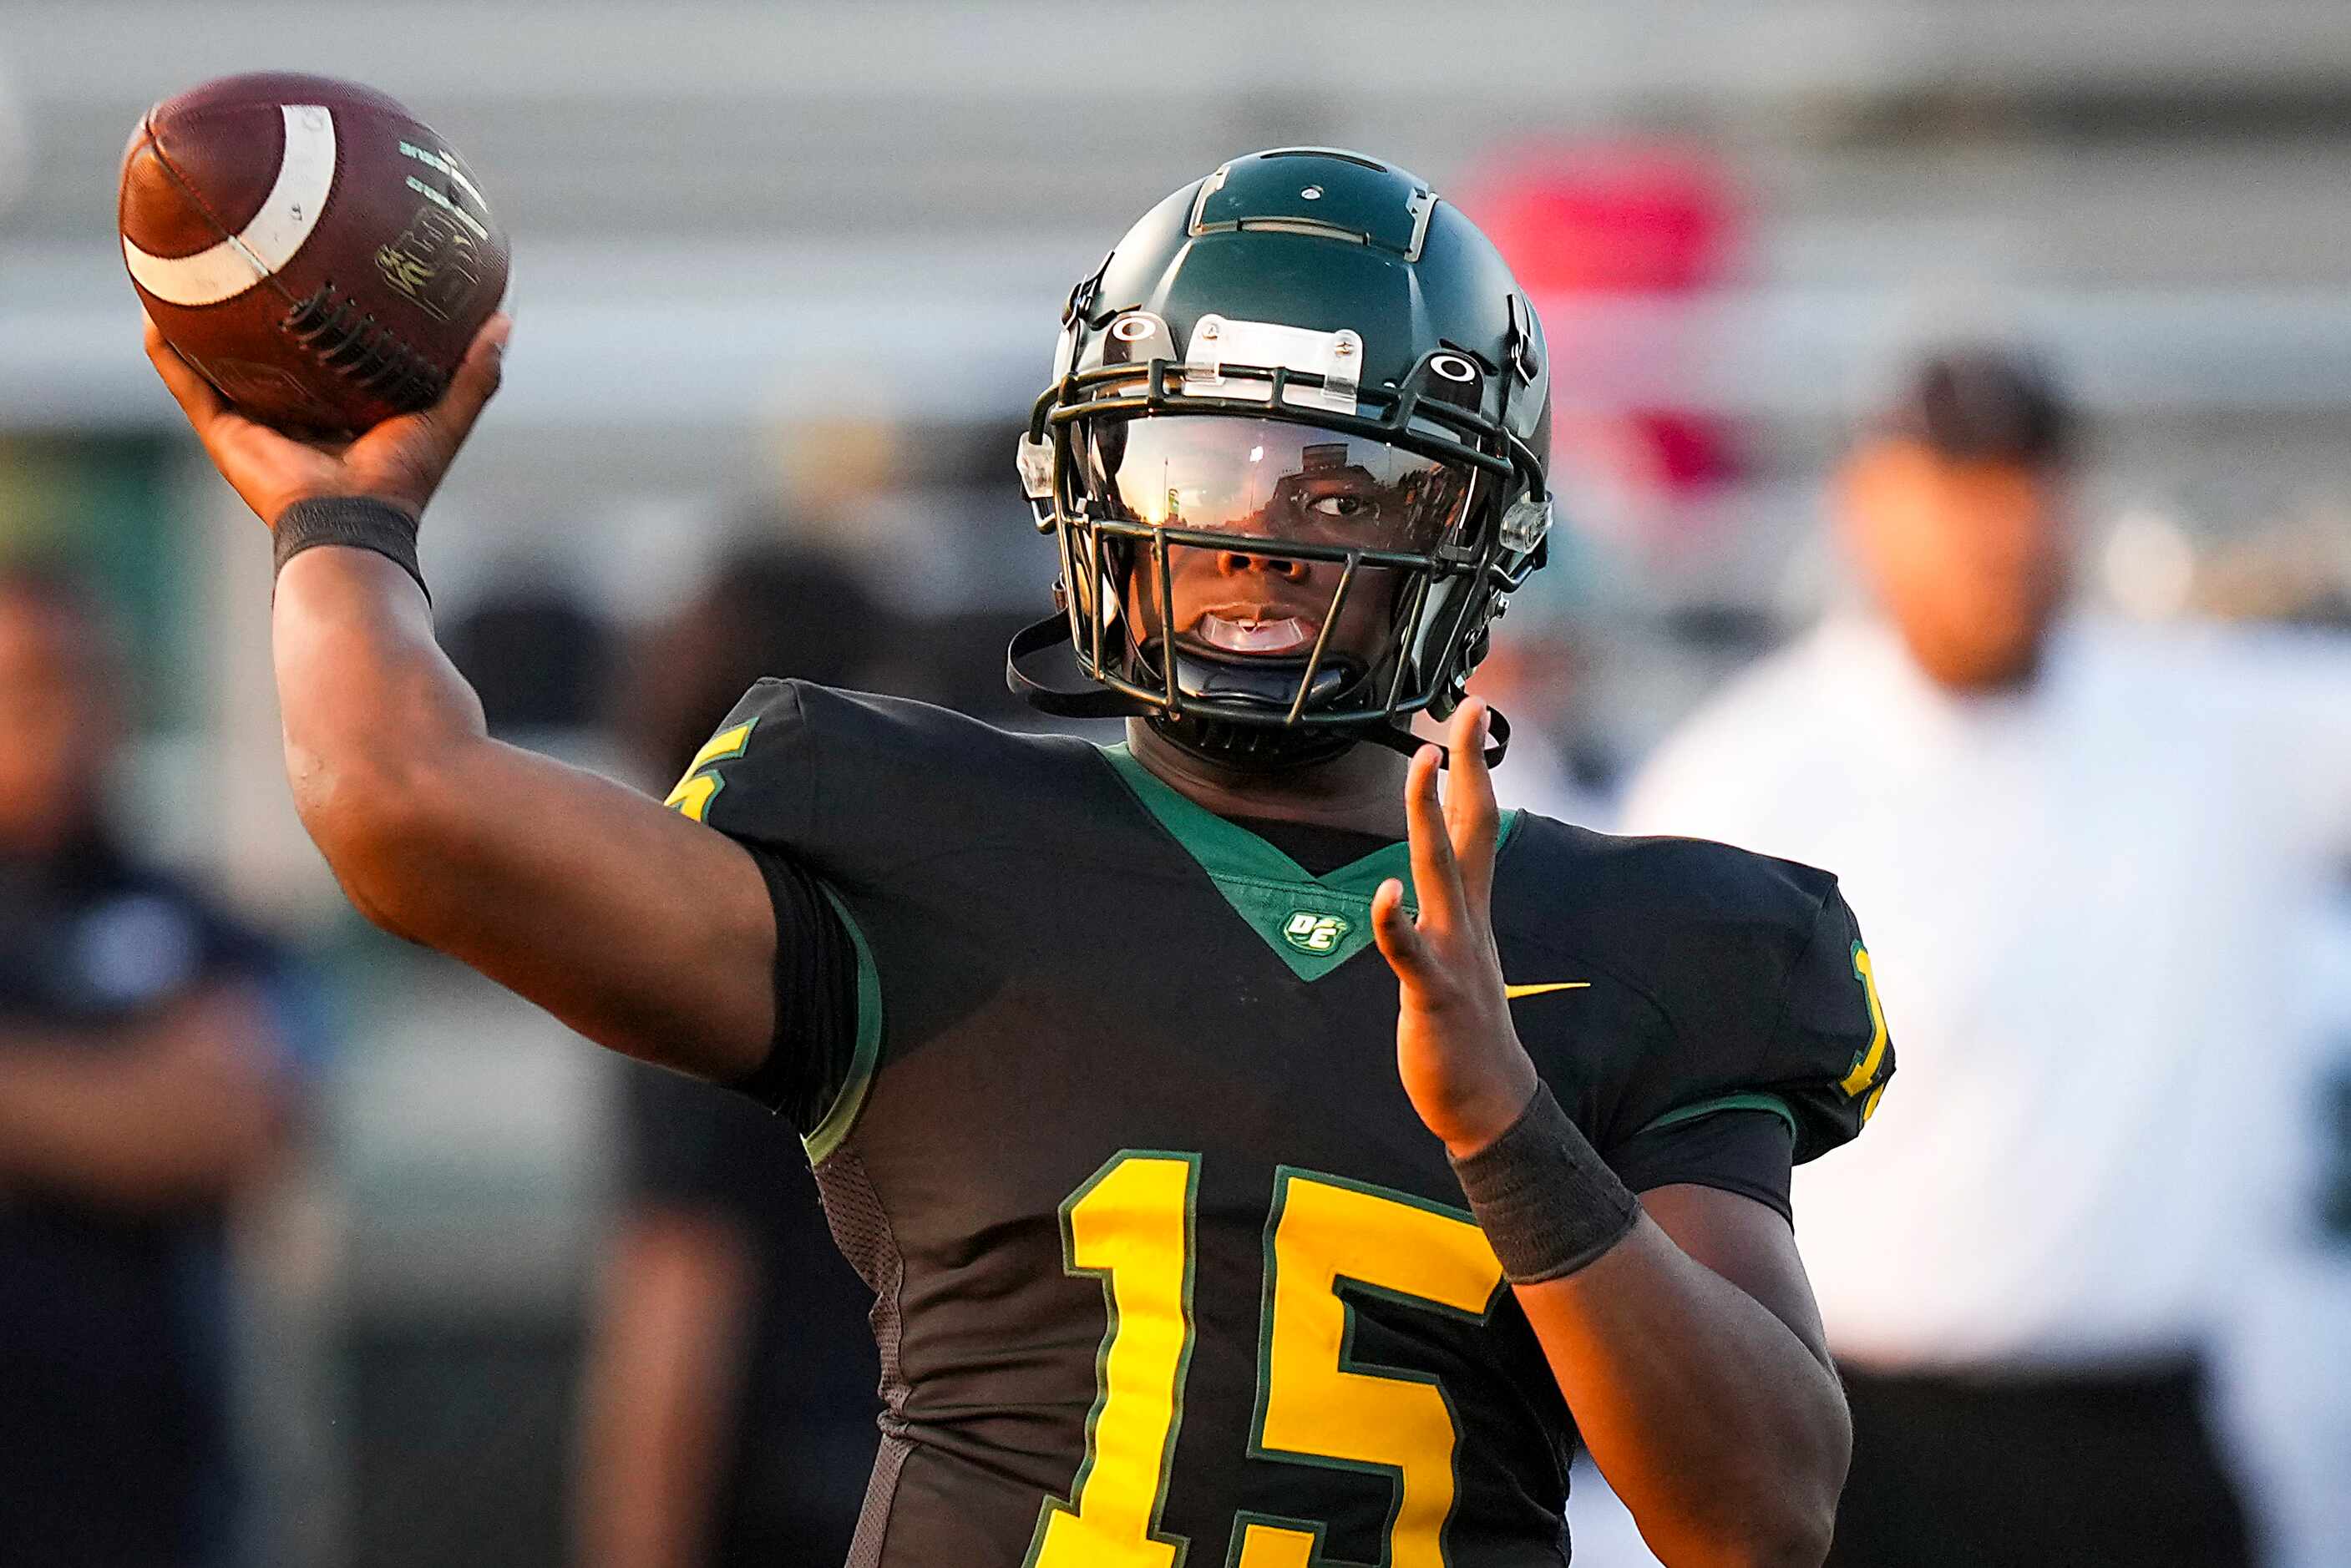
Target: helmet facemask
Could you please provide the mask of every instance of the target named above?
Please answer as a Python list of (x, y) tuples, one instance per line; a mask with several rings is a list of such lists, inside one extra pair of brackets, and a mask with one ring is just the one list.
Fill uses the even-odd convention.
[[(1037, 404), (1020, 465), (1040, 528), (1059, 535), (1061, 602), (1080, 671), (1194, 748), (1280, 766), (1332, 753), (1358, 737), (1401, 742), (1413, 712), (1449, 713), (1505, 597), (1535, 567), (1550, 513), (1539, 462), (1487, 403), (1507, 394), (1508, 372), (1447, 348), (1426, 355), (1401, 385), (1361, 389), (1350, 378), (1351, 337), (1203, 317), (1193, 337), (1217, 339), (1216, 358), (1176, 363), (1165, 323), (1139, 310), (1113, 316), (1088, 335), (1081, 315), (1065, 338), (1064, 376)], [(1086, 335), (1097, 364), (1070, 373)]]
[(1101, 603), (1121, 624), (1123, 674), (1177, 710), (1207, 700), (1241, 703), (1292, 725), (1312, 713), (1386, 711), (1407, 670), (1402, 657), (1439, 574), (1458, 575), (1438, 552), (1458, 553), (1475, 477), (1447, 464), (1317, 427), (1226, 415), (1086, 421), (1075, 434), (1082, 505), (1070, 530), (1073, 543), (1085, 543), (1119, 594)]

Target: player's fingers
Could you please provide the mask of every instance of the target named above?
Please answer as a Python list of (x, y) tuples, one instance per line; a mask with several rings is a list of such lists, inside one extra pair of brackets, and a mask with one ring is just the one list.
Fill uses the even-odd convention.
[(440, 400), (426, 413), (451, 454), (462, 444), (489, 400), (496, 394), (502, 380), (504, 350), (512, 328), (511, 317), (501, 312), (493, 315), (476, 334)]
[(512, 331), (512, 318), (503, 312), (494, 313), (476, 334), (453, 379), (448, 398), (456, 412), (463, 415), (467, 429), (502, 383), (504, 353)]
[(1374, 895), (1371, 910), (1374, 941), (1401, 981), (1416, 986), (1425, 981), (1432, 967), (1426, 944), (1404, 904), (1402, 882), (1391, 877), (1382, 883)]
[(385, 421), (359, 437), (349, 451), (348, 464), (368, 477), (371, 490), (379, 489), (422, 511), (447, 472), (501, 379), (503, 351), (512, 322), (501, 312), (491, 317), (475, 336), (439, 400), (423, 410)]
[(1489, 709), (1482, 700), (1471, 700), (1455, 712), (1447, 736), (1450, 765), (1445, 801), (1448, 835), (1458, 868), (1468, 916), (1481, 925), (1488, 921), (1499, 819), (1499, 807), (1485, 754)]
[(144, 317), (145, 351), (165, 386), (201, 437), (226, 412), (226, 403), (217, 390), (169, 344), (152, 317)]
[(1454, 929), (1461, 918), (1463, 895), (1438, 789), (1437, 776), (1442, 753), (1437, 746), (1422, 746), (1410, 761), (1405, 791), (1411, 865), (1424, 923), (1438, 935)]

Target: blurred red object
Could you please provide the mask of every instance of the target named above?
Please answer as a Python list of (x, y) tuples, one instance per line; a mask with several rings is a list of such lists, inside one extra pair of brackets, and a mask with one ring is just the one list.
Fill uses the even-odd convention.
[[(1498, 151), (1464, 184), (1461, 205), (1495, 242), (1544, 317), (1559, 412), (1556, 445), (1582, 525), (1646, 547), (1666, 544), (1694, 522), (1686, 506), (1736, 478), (1741, 467), (1736, 437), (1720, 416), (1683, 395), (1705, 379), (1698, 372), (1711, 348), (1679, 306), (1717, 287), (1729, 273), (1743, 239), (1744, 216), (1734, 181), (1718, 158), (1702, 149), (1677, 144), (1614, 140), (1521, 142)], [(1635, 297), (1649, 307), (1628, 316), (1608, 308), (1614, 300)]]
[(1526, 143), (1497, 154), (1468, 183), (1460, 204), (1500, 247), (1521, 284), (1535, 295), (1610, 293), (1684, 294), (1711, 286), (1727, 273), (1740, 236), (1741, 216), (1733, 183), (1718, 159), (1701, 150), (1669, 144), (1604, 141)]

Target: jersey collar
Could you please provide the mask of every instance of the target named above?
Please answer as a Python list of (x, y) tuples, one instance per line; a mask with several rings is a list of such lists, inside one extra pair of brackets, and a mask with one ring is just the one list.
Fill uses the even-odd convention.
[[(1373, 943), (1370, 912), (1372, 895), (1392, 876), (1404, 883), (1405, 909), (1418, 913), (1406, 842), (1395, 841), (1318, 877), (1255, 832), (1210, 812), (1158, 778), (1123, 742), (1099, 749), (1134, 796), (1205, 872), (1232, 908), (1300, 979), (1311, 981), (1331, 972)], [(1514, 809), (1502, 814), (1499, 843), (1506, 846), (1520, 815)]]

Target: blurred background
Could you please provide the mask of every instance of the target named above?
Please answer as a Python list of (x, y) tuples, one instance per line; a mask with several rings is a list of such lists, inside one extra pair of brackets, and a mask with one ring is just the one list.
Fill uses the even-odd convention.
[[(68, 561), (104, 595), (130, 650), (132, 732), (104, 793), (136, 854), (207, 888), (314, 977), (320, 1017), (296, 1154), (230, 1205), (243, 1289), (235, 1417), (251, 1465), (246, 1561), (325, 1565), (635, 1562), (573, 1498), (576, 1468), (629, 1451), (611, 1420), (619, 1308), (663, 1268), (730, 1269), (650, 1220), (807, 1202), (804, 1179), (752, 1203), (709, 1174), (661, 1177), (627, 1069), (472, 975), (370, 929), (342, 901), (288, 806), (268, 670), (266, 537), (203, 460), (145, 362), (112, 221), (120, 150), (146, 105), (217, 74), (286, 67), (360, 78), (401, 99), (465, 151), (514, 237), (516, 330), (504, 390), (431, 515), (423, 551), (444, 637), (505, 735), (661, 789), (746, 676), (695, 639), (726, 583), (847, 573), (872, 604), (791, 665), (1029, 723), (1002, 692), (1002, 640), (1049, 606), (1050, 548), (1031, 532), (1009, 462), (1069, 287), (1153, 201), (1241, 151), (1289, 142), (1356, 147), (1415, 169), (1488, 226), (1539, 302), (1554, 351), (1562, 530), (1549, 568), (1513, 607), (1492, 679), (1525, 732), (1521, 798), (1603, 826), (1630, 772), (1727, 676), (1855, 595), (1825, 524), (1831, 472), (1924, 350), (1956, 338), (2029, 348), (2062, 378), (2083, 432), (2072, 470), (2078, 599), (2095, 613), (2190, 641), (2214, 630), (2340, 648), (2351, 605), (2351, 11), (2336, 1), (1694, 4), (279, 4), (0, 3), (0, 557)], [(2351, 1116), (2311, 1078), (2271, 1107), (2282, 1126)], [(862, 1460), (816, 1434), (806, 1468), (856, 1501)], [(2309, 1412), (2312, 1452), (2351, 1458), (2351, 1413)], [(829, 1366), (831, 1327), (771, 1331)], [(1596, 1521), (1583, 1562), (1639, 1561)], [(809, 1223), (746, 1247), (821, 1249)]]

